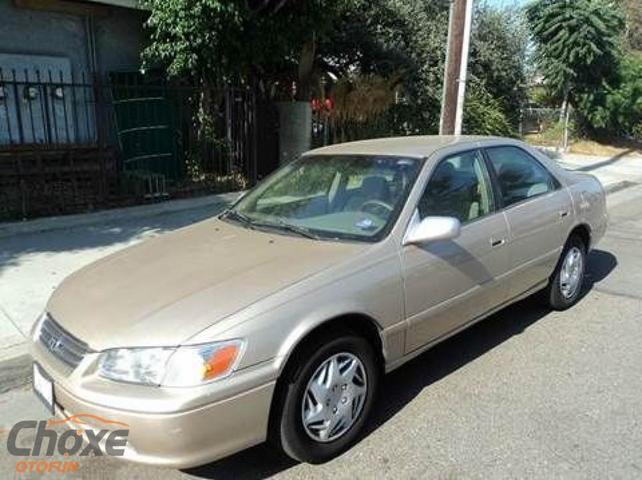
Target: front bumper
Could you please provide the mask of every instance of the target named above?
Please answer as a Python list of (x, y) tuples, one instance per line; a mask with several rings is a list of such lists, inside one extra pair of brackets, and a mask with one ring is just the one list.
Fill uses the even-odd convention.
[[(186, 468), (201, 465), (218, 459), (263, 442), (266, 438), (268, 415), (274, 384), (270, 383), (231, 398), (189, 411), (167, 414), (145, 414), (114, 409), (91, 404), (78, 398), (61, 388), (55, 388), (57, 417), (66, 418), (83, 413), (128, 424), (129, 433), (127, 446), (123, 458), (129, 460), (142, 463), (177, 468)], [(74, 424), (78, 428), (86, 428), (86, 425)]]
[[(88, 415), (118, 422), (114, 425), (103, 424), (91, 426), (110, 430), (123, 429), (122, 423), (128, 425), (128, 441), (122, 458), (141, 463), (177, 468), (186, 468), (205, 464), (260, 443), (266, 439), (270, 407), (275, 386), (271, 363), (247, 372), (240, 371), (224, 381), (200, 389), (174, 389), (169, 392), (165, 389), (135, 385), (125, 385), (98, 379), (91, 372), (91, 358), (71, 372), (37, 343), (32, 343), (31, 356), (54, 380), (55, 413), (61, 418)], [(70, 428), (87, 429), (89, 425), (69, 420)]]

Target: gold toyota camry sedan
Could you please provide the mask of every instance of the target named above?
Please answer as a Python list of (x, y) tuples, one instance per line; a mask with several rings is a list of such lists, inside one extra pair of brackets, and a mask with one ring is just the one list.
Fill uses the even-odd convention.
[(381, 139), (336, 145), (310, 151), (265, 179), (221, 215), (118, 252), (72, 274), (55, 291), (33, 329), (34, 389), (56, 415), (80, 422), (83, 416), (105, 420), (105, 428), (129, 428), (123, 458), (145, 463), (183, 468), (206, 463), (268, 440), (297, 460), (318, 464), (346, 450), (360, 437), (378, 393), (381, 376), (445, 339), (515, 301), (537, 292), (554, 310), (571, 307), (581, 294), (587, 254), (605, 232), (607, 221), (604, 190), (594, 176), (562, 170), (554, 161), (519, 141), (499, 138), (434, 136)]

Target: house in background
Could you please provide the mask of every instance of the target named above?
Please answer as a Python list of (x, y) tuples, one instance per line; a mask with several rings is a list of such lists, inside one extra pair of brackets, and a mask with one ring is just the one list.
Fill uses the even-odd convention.
[(186, 101), (157, 82), (153, 84), (140, 73), (141, 53), (146, 41), (144, 26), (147, 12), (139, 8), (136, 0), (90, 1), (55, 0), (0, 0), (0, 220), (89, 210), (120, 203), (115, 191), (122, 183), (122, 171), (143, 172), (143, 195), (165, 195), (165, 177), (178, 178), (183, 160), (177, 155), (177, 110), (169, 99)]
[[(169, 83), (157, 72), (141, 73), (141, 54), (147, 40), (144, 23), (149, 13), (138, 7), (137, 0), (87, 1), (59, 0), (0, 0), (0, 221), (85, 211), (172, 197), (195, 195), (238, 188), (271, 171), (278, 158), (277, 122), (271, 105), (257, 107), (255, 93), (246, 87), (227, 87), (218, 95), (213, 116), (217, 132), (202, 136), (193, 121), (201, 94), (199, 88), (183, 81)], [(263, 144), (261, 170), (257, 165), (258, 143)]]
[(43, 70), (51, 66), (52, 61), (60, 60), (67, 63), (72, 73), (78, 78), (82, 72), (104, 74), (111, 71), (136, 70), (140, 67), (140, 53), (144, 43), (143, 23), (147, 13), (137, 8), (137, 0), (89, 1), (51, 0), (0, 0), (0, 55), (0, 67), (18, 67), (34, 69), (39, 67)]
[[(90, 143), (97, 135), (96, 117), (92, 107), (94, 93), (90, 87), (96, 81), (105, 81), (111, 72), (136, 72), (140, 67), (140, 53), (144, 44), (143, 23), (147, 14), (136, 7), (136, 0), (121, 0), (96, 2), (60, 0), (0, 0), (0, 80), (2, 88), (0, 98), (5, 104), (5, 108), (0, 110), (0, 144), (14, 144)], [(88, 85), (71, 90), (63, 85)], [(54, 85), (50, 90), (44, 84)]]

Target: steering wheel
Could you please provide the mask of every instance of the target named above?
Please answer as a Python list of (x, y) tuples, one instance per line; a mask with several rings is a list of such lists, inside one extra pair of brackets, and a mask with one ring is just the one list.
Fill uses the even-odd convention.
[(393, 207), (387, 203), (383, 201), (375, 199), (365, 201), (359, 208), (359, 211), (369, 212), (374, 214), (380, 216), (377, 211), (381, 209), (387, 210), (387, 214), (392, 213)]

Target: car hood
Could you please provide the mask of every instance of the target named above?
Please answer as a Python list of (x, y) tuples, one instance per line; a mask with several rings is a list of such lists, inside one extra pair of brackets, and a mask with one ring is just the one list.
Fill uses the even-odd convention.
[(213, 219), (153, 239), (104, 258), (72, 274), (56, 289), (47, 306), (48, 313), (68, 332), (85, 342), (94, 350), (128, 346), (171, 346), (180, 344), (210, 325), (274, 293), (341, 262), (366, 247), (362, 244), (321, 241), (248, 229), (219, 220)]

